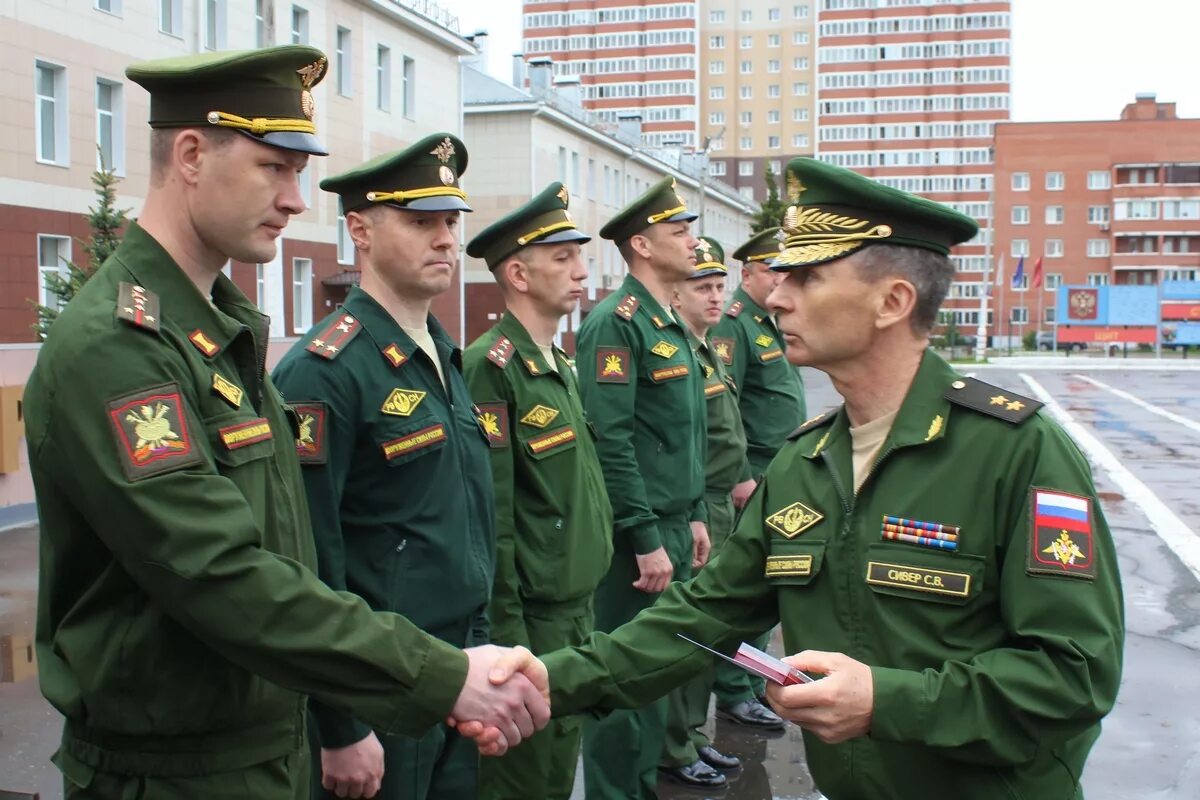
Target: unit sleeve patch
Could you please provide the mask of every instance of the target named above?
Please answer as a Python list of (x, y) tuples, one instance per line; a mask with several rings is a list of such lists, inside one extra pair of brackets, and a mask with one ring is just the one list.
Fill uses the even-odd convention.
[(319, 465), (326, 463), (327, 412), (325, 403), (317, 401), (301, 401), (292, 405), (300, 423), (296, 443), (296, 453), (301, 464)]
[(723, 338), (713, 337), (712, 340), (713, 347), (717, 355), (725, 365), (732, 365), (735, 348), (735, 340), (732, 338)]
[(625, 384), (629, 383), (630, 368), (629, 357), (629, 350), (625, 348), (599, 348), (597, 352), (596, 379), (597, 383), (618, 383)]
[(497, 402), (478, 403), (477, 421), (487, 438), (489, 446), (494, 449), (501, 449), (509, 446), (510, 442), (509, 436), (508, 409), (504, 402)]
[(204, 463), (204, 456), (196, 449), (187, 421), (186, 408), (177, 381), (135, 392), (108, 402), (108, 414), (117, 442), (123, 470), (128, 480), (133, 481)]
[(1030, 507), (1031, 519), (1027, 572), (1031, 574), (1062, 575), (1094, 580), (1097, 574), (1093, 554), (1093, 533), (1090, 498), (1036, 487), (1031, 490)]

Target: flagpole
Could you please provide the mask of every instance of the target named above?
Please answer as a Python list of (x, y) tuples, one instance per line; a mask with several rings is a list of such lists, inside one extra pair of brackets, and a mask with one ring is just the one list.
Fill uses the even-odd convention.
[[(1004, 330), (1003, 326), (1005, 322), (1005, 289), (1003, 269), (1004, 263), (1002, 254), (997, 270), (997, 277), (996, 284), (999, 296), (999, 311), (995, 322), (998, 333)], [(1007, 341), (1007, 334), (1005, 334)]]
[(975, 361), (980, 364), (986, 360), (987, 342), (987, 321), (988, 301), (990, 293), (994, 227), (995, 180), (994, 161), (994, 150), (990, 149), (989, 154), (993, 163), (993, 174), (991, 183), (987, 219), (987, 237), (985, 247), (985, 258), (984, 279), (980, 294), (980, 304), (976, 332)]

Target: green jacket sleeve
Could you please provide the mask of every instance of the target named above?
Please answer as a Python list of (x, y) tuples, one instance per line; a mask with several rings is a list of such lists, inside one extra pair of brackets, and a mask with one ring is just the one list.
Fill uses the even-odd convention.
[[(582, 331), (578, 345), (577, 367), (583, 407), (598, 431), (597, 450), (614, 515), (614, 532), (630, 536), (636, 554), (650, 553), (663, 546), (656, 516), (651, 508), (643, 479), (638, 469), (634, 444), (635, 406), (640, 366), (635, 360), (642, 352), (632, 325), (610, 314), (588, 321), (594, 323)], [(608, 350), (624, 350), (625, 381), (598, 380), (597, 356)]]
[[(303, 465), (302, 472), (318, 561), (318, 575), (331, 589), (347, 592), (345, 544), (340, 524), (340, 510), (347, 472), (353, 456), (356, 439), (355, 419), (358, 402), (357, 392), (341, 384), (331, 364), (311, 358), (302, 357), (282, 363), (272, 378), (287, 401), (295, 403), (305, 401), (325, 403), (326, 412), (326, 459), (324, 464)], [(359, 742), (371, 733), (371, 728), (345, 711), (332, 707), (315, 698), (309, 704), (323, 748), (336, 749)]]
[(464, 357), (464, 374), (474, 402), (487, 414), (490, 404), (501, 404), (507, 412), (496, 421), (502, 427), (503, 444), (492, 443), (490, 453), (495, 493), (496, 566), (491, 600), (488, 609), (492, 641), (509, 646), (521, 645), (528, 648), (530, 644), (525, 622), (516, 559), (515, 487), (514, 438), (515, 401), (502, 369), (469, 350)]
[(738, 388), (739, 398), (744, 389), (748, 360), (753, 357), (747, 332), (744, 323), (739, 319), (727, 318), (728, 322), (722, 328), (728, 327), (727, 335), (733, 342), (731, 357), (731, 363), (726, 366), (728, 373)]
[[(761, 532), (754, 524), (740, 524), (724, 545), (720, 555), (688, 582), (672, 582), (652, 606), (610, 634), (595, 633), (579, 647), (559, 650), (542, 657), (549, 671), (553, 712), (556, 716), (586, 709), (634, 708), (647, 704), (712, 665), (712, 656), (677, 636), (681, 633), (726, 654), (734, 652), (741, 642), (751, 640), (771, 629), (779, 620), (775, 591), (762, 576), (765, 554)], [(762, 518), (761, 492), (754, 494), (742, 519), (754, 523)]]
[[(196, 378), (169, 344), (130, 328), (99, 336), (100, 345), (119, 349), (128, 355), (111, 369), (78, 369), (87, 358), (63, 358), (52, 363), (46, 417), (55, 421), (35, 439), (54, 480), (77, 487), (74, 502), (124, 571), (162, 612), (228, 661), (291, 690), (310, 695), (385, 731), (417, 736), (447, 716), (466, 679), (467, 659), (460, 651), (425, 634), (399, 615), (373, 613), (361, 599), (331, 590), (302, 564), (263, 549), (263, 526), (284, 524), (248, 502), (240, 487), (218, 470), (209, 438), (216, 436), (195, 413), (199, 400)], [(191, 466), (129, 480), (122, 466), (123, 454), (104, 401), (170, 383), (179, 386), (181, 417), (186, 420), (197, 456)], [(287, 523), (296, 537), (311, 537), (306, 514)], [(238, 469), (276, 470), (277, 465), (264, 462)], [(69, 460), (43, 454), (47, 447), (71, 455)], [(284, 447), (291, 447), (291, 431), (275, 430), (273, 435), (286, 437)], [(278, 467), (300, 469), (287, 458)]]
[[(1025, 443), (1008, 508), (996, 511), (1011, 533), (1000, 566), (999, 596), (1005, 626), (1003, 640), (1021, 645), (990, 649), (969, 660), (954, 660), (921, 671), (874, 668), (875, 705), (871, 737), (946, 749), (946, 756), (974, 763), (1006, 765), (1028, 762), (1040, 748), (1050, 748), (1102, 718), (1112, 708), (1120, 681), (1124, 630), (1122, 594), (1114, 545), (1096, 496), (1087, 462), (1062, 430), (1040, 416), (1024, 424), (1039, 428)], [(1031, 505), (1036, 487), (1090, 499), (1094, 578), (1028, 572), (1034, 514)]]

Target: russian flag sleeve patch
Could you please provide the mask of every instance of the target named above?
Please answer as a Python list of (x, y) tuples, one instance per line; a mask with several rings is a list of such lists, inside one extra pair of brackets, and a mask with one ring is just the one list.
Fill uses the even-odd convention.
[(1092, 500), (1087, 497), (1034, 487), (1031, 491), (1031, 524), (1027, 562), (1027, 572), (1031, 574), (1068, 576), (1094, 580), (1096, 576), (1093, 548)]

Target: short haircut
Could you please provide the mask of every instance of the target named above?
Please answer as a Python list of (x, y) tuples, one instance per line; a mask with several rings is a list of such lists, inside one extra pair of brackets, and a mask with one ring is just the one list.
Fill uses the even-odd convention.
[[(151, 165), (151, 178), (154, 183), (160, 183), (164, 172), (171, 159), (171, 153), (177, 134), (186, 128), (167, 128), (163, 129), (152, 129), (150, 143)], [(218, 149), (226, 148), (233, 140), (233, 136), (242, 135), (232, 129), (224, 128), (202, 129), (194, 127)]]
[(626, 264), (632, 264), (636, 254), (632, 247), (631, 242), (632, 237), (619, 241), (616, 245), (620, 255)]
[(947, 256), (925, 249), (894, 245), (879, 244), (866, 247), (860, 252), (857, 262), (857, 274), (862, 280), (874, 282), (891, 277), (897, 277), (907, 281), (915, 287), (917, 299), (909, 321), (913, 332), (922, 335), (928, 334), (936, 323), (938, 311), (949, 290), (954, 273), (954, 266)]

